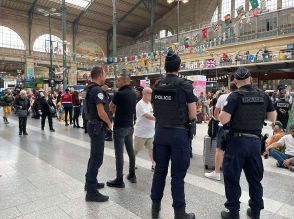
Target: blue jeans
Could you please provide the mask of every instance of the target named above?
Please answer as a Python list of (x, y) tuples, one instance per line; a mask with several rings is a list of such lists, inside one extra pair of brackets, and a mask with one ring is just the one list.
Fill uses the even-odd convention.
[[(282, 167), (284, 166), (283, 164), (285, 160), (289, 159), (293, 157), (294, 157), (294, 156), (290, 155), (288, 155), (279, 151), (275, 149), (270, 149), (270, 151), (269, 152), (272, 157), (277, 160), (279, 165)], [(294, 166), (294, 160), (293, 160), (290, 165), (293, 166)]]
[(133, 136), (134, 128), (132, 127), (114, 127), (113, 133), (114, 143), (115, 152), (116, 164), (116, 174), (118, 179), (122, 179), (123, 177), (123, 171), (124, 159), (123, 154), (124, 150), (124, 146), (125, 144), (126, 148), (129, 158), (129, 171), (130, 175), (135, 173), (135, 155), (133, 145)]

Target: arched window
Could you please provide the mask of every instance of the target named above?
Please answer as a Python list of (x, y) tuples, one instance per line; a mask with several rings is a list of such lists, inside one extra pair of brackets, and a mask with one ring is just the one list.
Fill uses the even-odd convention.
[(212, 23), (214, 23), (218, 21), (218, 6), (215, 10), (211, 20)]
[(282, 8), (287, 8), (294, 7), (294, 0), (282, 0)]
[(159, 33), (159, 37), (162, 38), (170, 36), (172, 36), (172, 33), (170, 31), (166, 30), (161, 30)]
[[(35, 40), (33, 47), (33, 51), (36, 51), (49, 53), (50, 51), (50, 36), (49, 34), (45, 34), (40, 36)], [(62, 40), (58, 37), (54, 35), (53, 34), (51, 38), (52, 40), (53, 53), (60, 54), (62, 54), (63, 47), (62, 42)]]
[(16, 32), (9, 28), (4, 26), (0, 26), (0, 47), (16, 49), (19, 49), (24, 50), (25, 48), (24, 44), (21, 38)]

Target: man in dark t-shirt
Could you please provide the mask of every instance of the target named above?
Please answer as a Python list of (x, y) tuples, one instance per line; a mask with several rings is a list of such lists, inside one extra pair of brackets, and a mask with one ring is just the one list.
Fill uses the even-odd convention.
[(123, 179), (123, 166), (124, 162), (123, 155), (123, 148), (125, 144), (129, 159), (129, 173), (127, 177), (128, 180), (133, 183), (136, 183), (135, 166), (135, 156), (133, 146), (134, 118), (136, 103), (136, 94), (130, 85), (130, 77), (126, 74), (121, 74), (118, 80), (118, 84), (119, 90), (114, 96), (110, 104), (110, 110), (115, 114), (114, 121), (114, 127), (113, 131), (114, 143), (116, 162), (116, 179), (107, 182), (107, 186), (111, 187), (124, 188), (125, 186)]

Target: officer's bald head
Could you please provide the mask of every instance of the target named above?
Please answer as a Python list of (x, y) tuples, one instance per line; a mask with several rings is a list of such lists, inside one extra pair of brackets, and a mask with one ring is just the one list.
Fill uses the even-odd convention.
[(125, 72), (121, 74), (120, 75), (118, 79), (118, 86), (119, 88), (127, 85), (130, 85), (131, 81), (130, 76), (126, 73)]

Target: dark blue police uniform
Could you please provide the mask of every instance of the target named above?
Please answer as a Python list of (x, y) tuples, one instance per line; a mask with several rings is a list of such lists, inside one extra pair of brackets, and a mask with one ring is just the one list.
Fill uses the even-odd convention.
[(285, 129), (287, 128), (287, 124), (289, 119), (289, 113), (291, 109), (291, 105), (288, 100), (283, 99), (279, 99), (274, 105), (275, 108), (277, 112), (277, 121), (280, 121), (283, 125), (283, 129)]
[(263, 199), (263, 188), (261, 182), (264, 170), (261, 155), (261, 142), (260, 138), (263, 124), (267, 112), (273, 112), (274, 110), (272, 103), (269, 97), (262, 92), (253, 88), (251, 85), (245, 85), (238, 90), (232, 93), (227, 99), (223, 111), (231, 114), (230, 127), (230, 139), (228, 142), (225, 153), (223, 163), (223, 171), (225, 187), (225, 191), (227, 200), (225, 206), (234, 216), (222, 218), (239, 218), (240, 203), (239, 199), (241, 195), (241, 188), (239, 182), (241, 173), (243, 168), (247, 180), (249, 184), (249, 193), (250, 199), (249, 204), (252, 214), (259, 218), (260, 210), (264, 208)]
[(191, 152), (190, 141), (185, 124), (189, 122), (187, 103), (191, 103), (196, 102), (196, 98), (193, 92), (193, 87), (189, 81), (180, 78), (174, 74), (167, 74), (166, 78), (161, 80), (156, 83), (153, 94), (154, 114), (156, 118), (156, 127), (154, 140), (153, 153), (154, 159), (156, 163), (151, 192), (151, 198), (153, 202), (158, 203), (162, 200), (169, 163), (171, 159), (171, 186), (173, 201), (173, 208), (178, 209), (185, 207), (184, 179), (190, 163), (190, 156)]
[(87, 126), (88, 133), (90, 137), (91, 143), (90, 157), (88, 163), (88, 167), (86, 175), (86, 181), (87, 191), (95, 191), (97, 188), (97, 177), (98, 171), (101, 166), (103, 162), (104, 147), (105, 137), (105, 127), (103, 121), (99, 118), (96, 105), (101, 104), (105, 105), (107, 103), (107, 99), (99, 85), (95, 83), (90, 83), (87, 89), (87, 93), (85, 101), (85, 108), (86, 116), (88, 121)]

